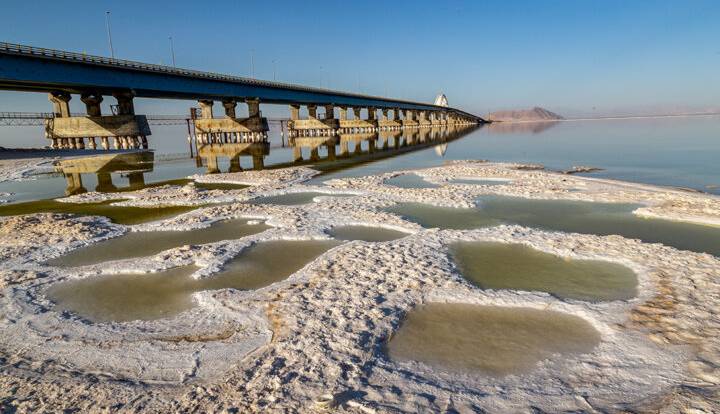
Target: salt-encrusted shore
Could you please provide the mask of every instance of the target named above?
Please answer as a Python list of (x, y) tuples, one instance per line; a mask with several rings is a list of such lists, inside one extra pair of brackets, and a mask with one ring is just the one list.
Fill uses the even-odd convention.
[[(720, 225), (720, 201), (718, 197), (644, 185), (563, 175), (503, 163), (455, 162), (442, 167), (413, 171), (441, 187), (417, 189), (394, 188), (382, 182), (398, 173), (334, 180), (321, 187), (301, 184), (317, 173), (305, 167), (192, 177), (198, 181), (252, 184), (246, 189), (205, 191), (190, 185), (157, 187), (120, 195), (91, 193), (70, 197), (64, 201), (89, 202), (123, 197), (122, 205), (210, 205), (160, 222), (131, 226), (116, 225), (103, 218), (45, 214), (0, 219), (0, 402), (21, 411), (99, 410), (152, 411), (261, 411), (312, 412), (335, 408), (351, 412), (485, 411), (494, 412), (623, 411), (710, 412), (720, 409), (720, 320), (716, 314), (720, 301), (720, 258), (614, 236), (568, 234), (511, 226), (464, 230), (425, 229), (381, 209), (398, 202), (418, 201), (440, 206), (471, 207), (479, 194), (499, 194), (530, 198), (635, 203), (643, 205), (634, 214), (711, 225)], [(438, 301), (551, 309), (585, 318), (603, 335), (600, 345), (590, 354), (544, 361), (534, 372), (501, 378), (443, 373), (418, 363), (397, 363), (384, 357), (383, 344), (400, 325), (405, 314), (419, 304)], [(222, 290), (195, 294), (197, 306), (174, 317), (157, 321), (93, 324), (73, 315), (57, 313), (43, 293), (50, 284), (72, 278), (96, 277), (123, 272), (149, 272), (193, 263), (200, 268), (193, 277), (212, 277), (222, 265), (252, 243), (282, 239), (326, 239), (328, 228), (350, 224), (381, 226), (406, 231), (409, 236), (385, 243), (350, 242), (333, 248), (285, 280), (255, 291)], [(544, 293), (481, 290), (465, 282), (447, 255), (448, 244), (458, 240), (485, 240), (519, 243), (566, 257), (615, 261), (633, 269), (639, 277), (639, 296), (631, 300), (597, 303), (558, 299)], [(233, 216), (265, 220), (272, 228), (256, 235), (198, 246), (183, 246), (146, 257), (69, 269), (46, 266), (42, 262), (72, 249), (132, 231), (196, 229)], [(314, 203), (296, 206), (258, 205), (243, 202), (257, 197), (304, 191), (355, 195), (351, 197), (317, 197)], [(448, 183), (457, 178), (502, 179), (508, 182), (491, 186)]]

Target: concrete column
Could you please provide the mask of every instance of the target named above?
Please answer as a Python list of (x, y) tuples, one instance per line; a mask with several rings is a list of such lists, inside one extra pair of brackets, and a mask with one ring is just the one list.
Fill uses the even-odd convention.
[(315, 105), (307, 105), (309, 118), (312, 119), (317, 119), (317, 106)]
[(256, 98), (251, 98), (253, 99), (246, 99), (246, 104), (248, 105), (248, 109), (249, 117), (259, 117), (260, 115), (260, 100)]
[(108, 192), (116, 190), (116, 186), (112, 182), (112, 177), (110, 173), (106, 172), (100, 172), (96, 174), (97, 178), (97, 185), (95, 190), (99, 192)]
[(109, 143), (108, 138), (107, 136), (103, 136), (102, 138), (101, 136), (101, 144), (104, 150), (109, 150)]
[(240, 156), (241, 155), (237, 154), (230, 158), (230, 166), (228, 172), (238, 172), (242, 171), (241, 165), (240, 162)]
[(354, 118), (358, 120), (361, 119), (361, 112), (362, 108), (358, 107), (353, 107), (352, 110), (353, 110)]
[(201, 118), (204, 119), (212, 119), (213, 117), (213, 106), (214, 102), (211, 100), (199, 100), (198, 102), (201, 109)]
[(340, 105), (339, 110), (340, 120), (347, 120), (347, 107), (341, 106)]
[(298, 120), (299, 118), (299, 114), (300, 106), (298, 105), (290, 105), (290, 119), (293, 120)]
[(71, 174), (65, 174), (66, 181), (67, 185), (65, 192), (66, 195), (72, 195), (79, 194), (87, 192), (82, 183), (81, 173), (73, 173)]
[(224, 108), (225, 112), (225, 116), (228, 118), (236, 118), (236, 111), (237, 101), (232, 99), (222, 100), (222, 104)]
[(70, 117), (70, 113), (69, 102), (71, 99), (71, 95), (67, 93), (63, 92), (59, 92), (55, 93), (50, 93), (48, 97), (50, 102), (53, 104), (53, 111), (56, 117)]
[(81, 94), (81, 100), (86, 106), (86, 112), (88, 116), (101, 116), (101, 109), (100, 104), (103, 100), (102, 96), (98, 94)]
[(113, 95), (117, 101), (118, 105), (118, 115), (124, 115), (135, 114), (133, 101), (134, 95), (128, 92), (120, 92), (118, 93), (114, 93)]
[(326, 105), (325, 106), (325, 120), (334, 119), (334, 105), (328, 104)]
[(293, 160), (294, 162), (298, 162), (303, 160), (301, 147), (299, 146), (294, 146), (293, 149)]
[(372, 107), (368, 107), (367, 109), (368, 111), (368, 115), (367, 119), (370, 120), (376, 120), (376, 108)]
[(387, 108), (383, 108), (382, 110), (381, 108), (381, 120), (383, 120), (384, 121), (388, 119), (388, 110)]
[(145, 186), (144, 177), (144, 173), (142, 172), (132, 172), (127, 175), (129, 182), (130, 189), (131, 188), (141, 188)]
[(334, 143), (331, 143), (327, 145), (328, 160), (333, 161), (336, 159), (336, 148)]
[(262, 170), (264, 167), (264, 159), (263, 155), (260, 154), (256, 154), (252, 156), (253, 160), (253, 169), (256, 170)]
[(401, 120), (401, 111), (399, 108), (395, 108), (397, 109), (394, 109), (393, 120), (397, 121)]
[(320, 159), (319, 152), (319, 148), (317, 147), (312, 147), (310, 151), (310, 160), (313, 161), (319, 161)]
[(96, 145), (95, 137), (89, 137), (88, 140), (89, 147), (94, 150), (97, 148)]
[(340, 144), (340, 148), (341, 156), (346, 157), (349, 155), (349, 148), (348, 141), (346, 140), (341, 140)]

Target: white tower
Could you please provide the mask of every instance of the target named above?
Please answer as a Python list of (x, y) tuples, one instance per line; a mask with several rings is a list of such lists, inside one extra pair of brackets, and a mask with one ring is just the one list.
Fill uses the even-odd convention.
[(438, 106), (449, 107), (447, 98), (445, 95), (441, 93), (436, 98), (434, 104)]

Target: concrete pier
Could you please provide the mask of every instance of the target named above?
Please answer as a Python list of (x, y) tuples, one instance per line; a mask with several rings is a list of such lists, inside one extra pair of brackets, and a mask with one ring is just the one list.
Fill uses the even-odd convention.
[(199, 145), (250, 143), (266, 141), (269, 128), (267, 119), (262, 116), (260, 110), (260, 101), (256, 99), (245, 99), (248, 109), (248, 118), (240, 118), (236, 116), (236, 112), (238, 100), (226, 99), (221, 102), (224, 109), (224, 118), (214, 118), (213, 113), (214, 100), (198, 100), (201, 111), (200, 117), (194, 120), (195, 133)]
[(98, 139), (103, 149), (110, 149), (109, 139), (113, 140), (115, 149), (148, 149), (147, 137), (151, 134), (146, 117), (141, 115), (134, 115), (133, 95), (129, 93), (119, 93), (113, 94), (117, 101), (117, 114), (111, 115), (102, 115), (100, 105), (103, 101), (103, 97), (100, 93), (90, 92), (82, 93), (80, 98), (86, 107), (86, 116), (74, 116), (70, 113), (69, 104), (72, 97), (69, 93), (61, 92), (53, 92), (49, 94), (49, 99), (53, 106), (54, 117), (45, 121), (45, 135), (51, 142), (52, 149), (98, 149)]

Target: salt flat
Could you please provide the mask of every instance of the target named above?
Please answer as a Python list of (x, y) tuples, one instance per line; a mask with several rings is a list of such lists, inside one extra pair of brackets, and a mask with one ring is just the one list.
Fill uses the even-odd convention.
[[(333, 407), (351, 412), (474, 411), (585, 411), (719, 409), (720, 363), (720, 322), (715, 315), (720, 303), (720, 258), (620, 237), (546, 231), (511, 225), (464, 230), (426, 229), (382, 209), (404, 201), (471, 209), (477, 196), (493, 194), (530, 198), (642, 204), (633, 214), (714, 226), (720, 224), (720, 198), (658, 187), (521, 169), (519, 165), (465, 161), (434, 168), (333, 180), (320, 187), (301, 184), (316, 173), (304, 167), (194, 177), (197, 181), (251, 184), (246, 189), (205, 191), (192, 186), (162, 186), (118, 195), (91, 192), (62, 199), (73, 203), (124, 199), (117, 204), (131, 206), (208, 205), (162, 221), (131, 226), (118, 225), (100, 217), (80, 217), (49, 213), (0, 219), (0, 360), (0, 398), (21, 410), (101, 410), (123, 404), (123, 410), (274, 411), (312, 412)], [(544, 360), (531, 372), (499, 378), (478, 374), (446, 372), (414, 361), (393, 361), (384, 354), (384, 345), (402, 323), (407, 312), (420, 305), (435, 302), (546, 309), (581, 317), (601, 334), (600, 344), (587, 354)], [(56, 312), (44, 292), (51, 284), (70, 279), (155, 271), (193, 264), (199, 268), (192, 277), (210, 278), (238, 253), (255, 243), (276, 240), (324, 240), (333, 226), (377, 226), (407, 232), (410, 236), (381, 243), (348, 242), (326, 252), (283, 281), (255, 290), (223, 290), (195, 293), (196, 307), (162, 320), (95, 324), (71, 314)], [(634, 299), (595, 303), (557, 298), (545, 293), (478, 289), (462, 278), (447, 251), (457, 241), (485, 241), (522, 244), (563, 257), (611, 261), (631, 268), (638, 275), (638, 295)], [(265, 221), (269, 229), (240, 239), (173, 248), (150, 256), (75, 268), (58, 268), (42, 264), (70, 250), (123, 234), (127, 231), (193, 230), (230, 217)], [(313, 203), (289, 206), (252, 204), (254, 198), (309, 191), (350, 197), (316, 197)], [(385, 180), (410, 171), (439, 186), (434, 188), (399, 188), (385, 184)], [(451, 184), (452, 179), (508, 179), (501, 185)]]

